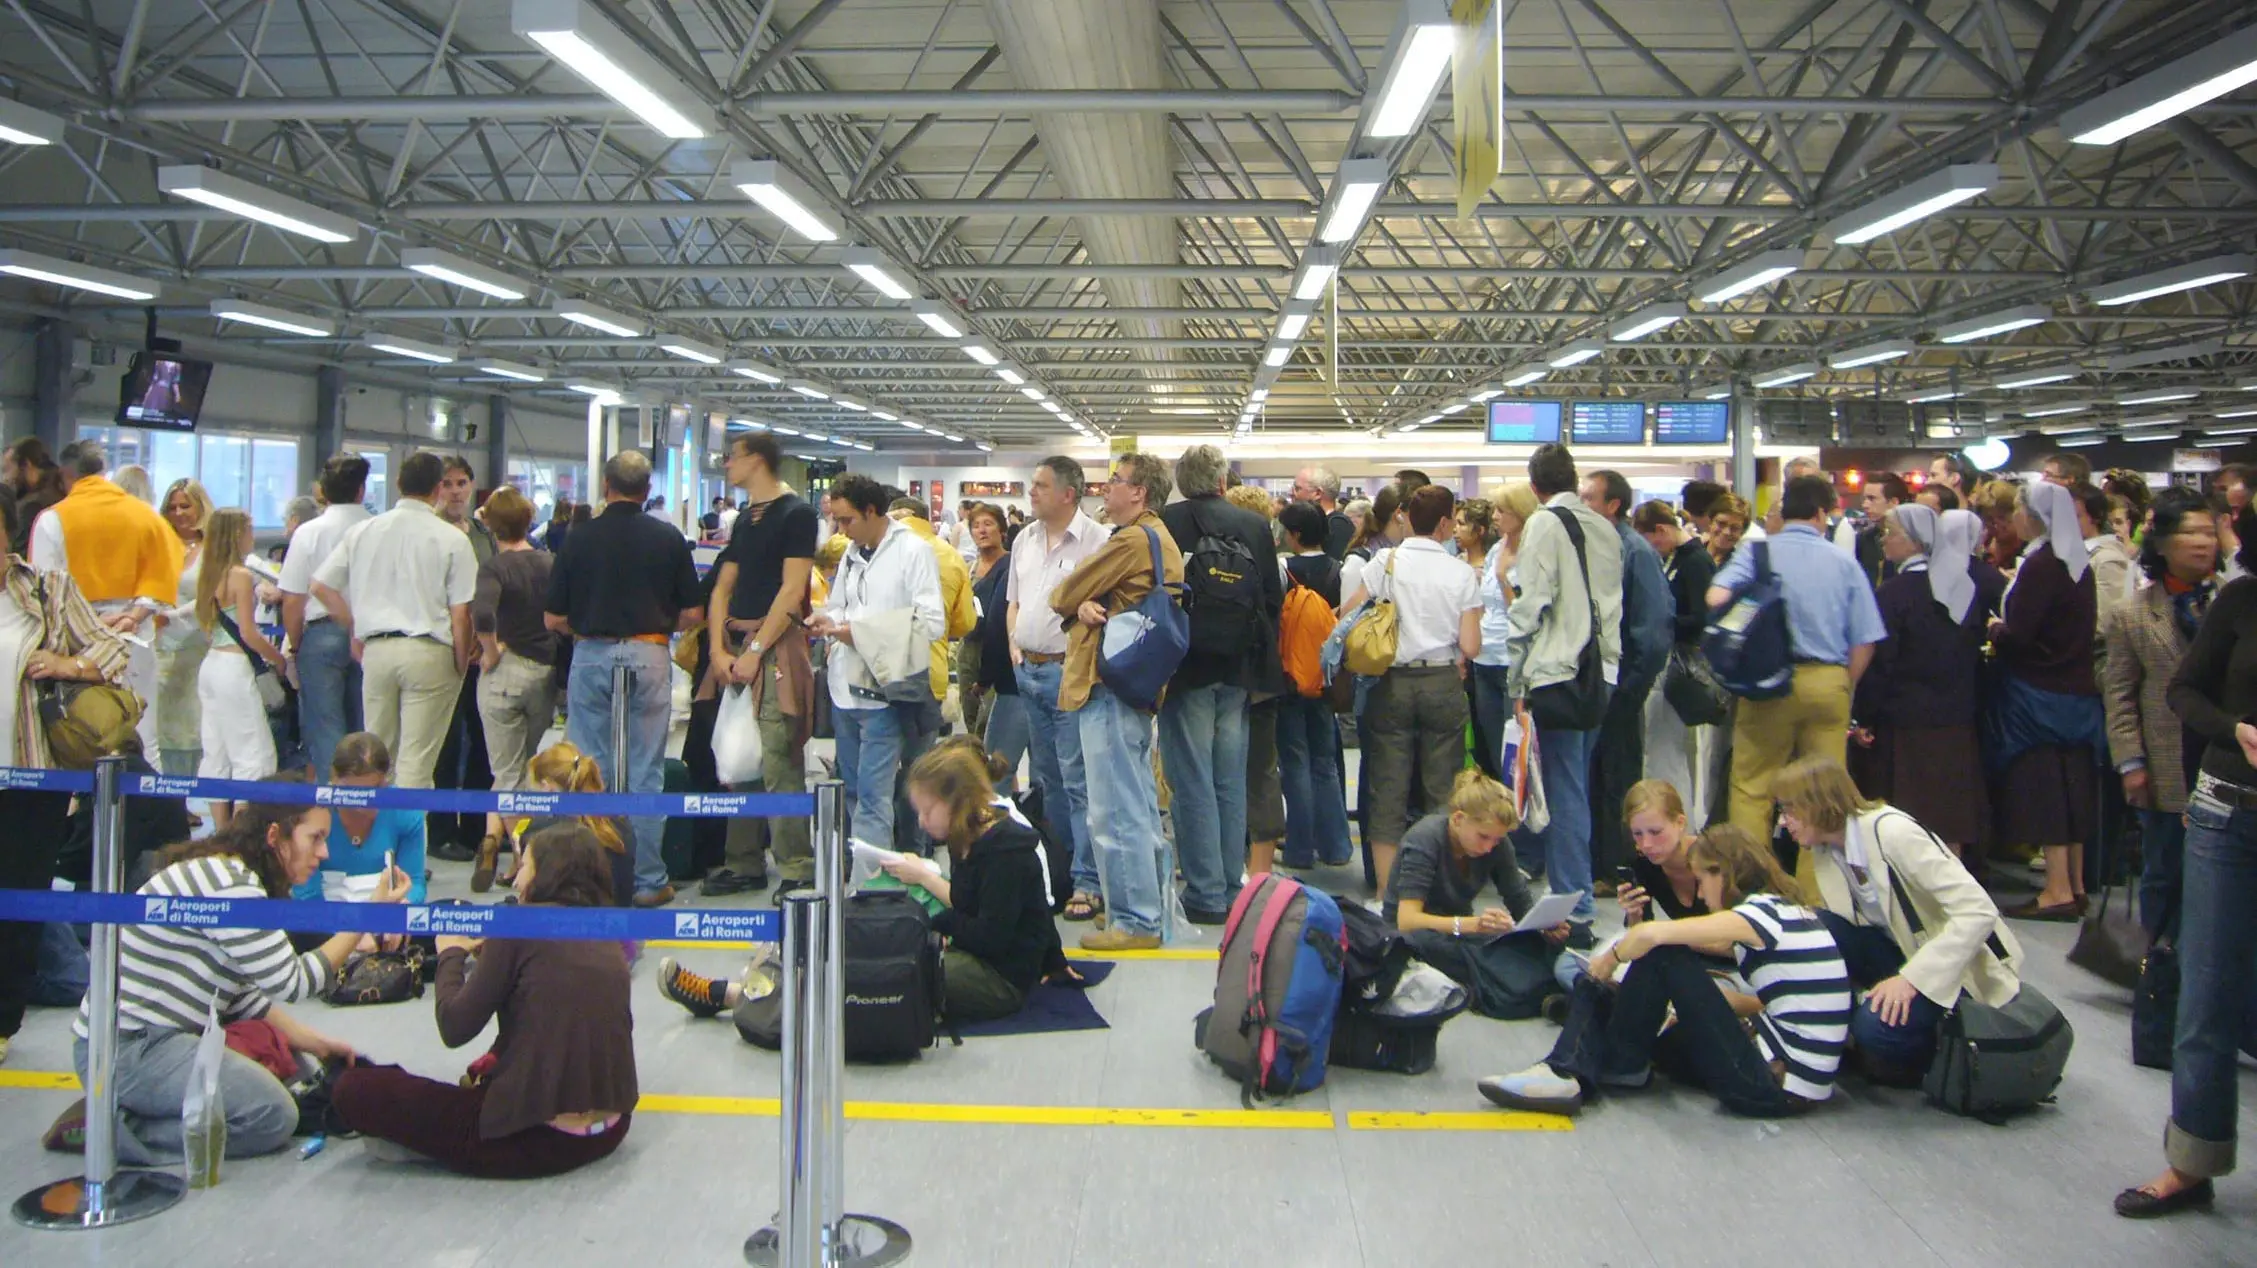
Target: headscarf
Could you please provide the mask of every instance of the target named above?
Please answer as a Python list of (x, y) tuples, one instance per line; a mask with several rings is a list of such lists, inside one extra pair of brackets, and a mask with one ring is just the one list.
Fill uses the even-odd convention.
[(2078, 522), (2076, 496), (2064, 487), (2040, 481), (2025, 486), (2023, 496), (2031, 512), (2046, 528), (2046, 540), (2055, 556), (2065, 565), (2073, 582), (2081, 580), (2089, 566), (2089, 557)]
[(1971, 574), (1971, 558), (1982, 528), (1980, 516), (1972, 511), (1961, 509), (1940, 513), (1935, 528), (1935, 543), (1930, 552), (1930, 587), (1935, 600), (1943, 605), (1955, 623), (1963, 622), (1976, 596), (1975, 582)]

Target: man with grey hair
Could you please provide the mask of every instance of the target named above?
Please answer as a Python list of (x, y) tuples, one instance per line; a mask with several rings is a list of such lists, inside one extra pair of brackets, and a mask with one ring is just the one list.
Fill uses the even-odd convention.
[(1264, 517), (1224, 500), (1228, 459), (1212, 444), (1187, 449), (1176, 463), (1175, 482), (1184, 499), (1162, 508), (1159, 518), (1184, 552), (1190, 629), (1190, 647), (1171, 681), (1159, 713), (1159, 744), (1173, 794), (1172, 814), (1179, 861), (1186, 880), (1185, 909), (1190, 922), (1219, 925), (1226, 919), (1244, 871), (1247, 836), (1247, 762), (1250, 696), (1277, 696), (1286, 689), (1276, 638), (1284, 590), (1272, 533)]
[(1088, 817), (1088, 793), (1078, 723), (1073, 713), (1059, 706), (1069, 640), (1066, 626), (1050, 608), (1050, 594), (1107, 540), (1107, 531), (1081, 509), (1085, 477), (1081, 465), (1069, 457), (1054, 454), (1037, 464), (1028, 488), (1032, 516), (1011, 548), (1006, 589), (1006, 626), (1013, 672), (1028, 730), (1027, 745), (1033, 782), (1041, 792), (1043, 813), (1054, 839), (1071, 843), (1073, 892), (1063, 915), (1075, 922), (1092, 920), (1102, 908), (1100, 877), (1092, 849)]
[(1342, 484), (1338, 475), (1329, 468), (1321, 465), (1312, 465), (1302, 469), (1296, 474), (1292, 494), (1293, 500), (1314, 503), (1325, 512), (1327, 519), (1327, 535), (1325, 553), (1336, 561), (1342, 560), (1355, 532), (1354, 521), (1343, 512), (1341, 501)]

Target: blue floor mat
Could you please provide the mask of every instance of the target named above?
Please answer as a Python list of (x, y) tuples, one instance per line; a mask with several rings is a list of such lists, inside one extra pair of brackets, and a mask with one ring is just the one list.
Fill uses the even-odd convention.
[(1112, 961), (1068, 961), (1084, 980), (1081, 984), (1040, 983), (1030, 992), (1023, 1008), (1006, 1018), (958, 1026), (958, 1033), (964, 1037), (1051, 1033), (1110, 1028), (1108, 1023), (1087, 997), (1087, 990), (1104, 981), (1116, 966)]

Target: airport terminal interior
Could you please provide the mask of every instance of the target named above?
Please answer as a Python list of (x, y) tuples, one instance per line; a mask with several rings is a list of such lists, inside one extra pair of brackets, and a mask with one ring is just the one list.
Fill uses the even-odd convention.
[[(858, 475), (906, 499), (978, 568), (965, 507), (1035, 515), (1044, 458), (1072, 458), (1095, 516), (1120, 458), (1227, 462), (1229, 483), (1359, 516), (1425, 482), (1486, 506), (1555, 445), (1692, 527), (1689, 486), (1735, 490), (1743, 529), (1779, 512), (1806, 464), (1832, 484), (1840, 540), (1884, 537), (1875, 500), (2085, 474), (2131, 508), (2182, 490), (2230, 531), (2248, 509), (2257, 400), (2257, 5), (2231, 0), (8, 0), (0, 6), (0, 422), (13, 484), (26, 441), (122, 480), (164, 511), (181, 480), (240, 517), (260, 581), (338, 456), (366, 460), (365, 505), (385, 513), (429, 452), (466, 463), (479, 496), (515, 488), (540, 528), (605, 499), (605, 463), (641, 451), (650, 512), (682, 532), (705, 579), (725, 560), (744, 437), (776, 441), (776, 477), (813, 502)], [(904, 1225), (929, 1265), (1791, 1265), (2257, 1265), (2257, 1181), (2220, 1173), (2213, 1205), (2160, 1220), (2123, 1219), (2110, 1204), (2163, 1169), (2173, 1074), (2131, 1062), (2134, 990), (2069, 963), (2079, 923), (1999, 918), (2076, 1039), (2050, 1099), (1993, 1123), (1848, 1075), (1808, 1113), (1749, 1119), (1672, 1080), (1565, 1115), (1496, 1108), (1476, 1086), (1547, 1058), (1558, 1023), (1455, 1016), (1424, 1074), (1333, 1067), (1320, 1088), (1253, 1106), (1194, 1042), (1193, 1017), (1216, 1000), (1221, 926), (1177, 921), (1161, 947), (1083, 953), (1092, 923), (1058, 920), (1068, 959), (1110, 971), (1086, 992), (1086, 1028), (976, 1036), (846, 1074), (845, 1205)], [(385, 1159), (360, 1138), (227, 1162), (222, 1182), (145, 1221), (89, 1232), (0, 1225), (0, 1264), (486, 1268), (733, 1264), (779, 1206), (779, 1057), (661, 995), (660, 960), (732, 979), (753, 949), (664, 943), (633, 947), (633, 1055), (642, 1099), (617, 1153), (564, 1176), (501, 1183)], [(40, 1139), (79, 1095), (69, 1007), (33, 1007), (0, 1060), (0, 1202), (81, 1167)], [(293, 1007), (362, 1055), (450, 1083), (486, 1045), (443, 1046), (429, 995), (399, 1004)], [(2048, 897), (2049, 840), (1992, 847), (1980, 877), (2000, 909)], [(1361, 867), (1317, 865), (1292, 874), (1346, 904), (1380, 906)], [(496, 901), (461, 860), (430, 860), (429, 900)], [(1363, 810), (1370, 735), (1343, 718), (1346, 808)], [(672, 911), (774, 906), (770, 887), (714, 897), (680, 877)], [(691, 666), (676, 671), (667, 752), (690, 744)], [(838, 745), (816, 737), (803, 758), (813, 780), (837, 774)], [(2121, 764), (2089, 751), (2083, 784), (2113, 789)], [(1623, 921), (1603, 895), (1590, 931), (1603, 943)], [(2234, 1070), (2244, 1126), (2256, 1044)], [(2257, 963), (2230, 966), (2257, 1002)]]

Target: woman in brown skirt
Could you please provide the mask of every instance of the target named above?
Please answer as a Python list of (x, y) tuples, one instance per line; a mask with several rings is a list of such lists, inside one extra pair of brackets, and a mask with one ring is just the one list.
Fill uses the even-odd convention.
[(1984, 630), (2006, 587), (2004, 576), (1972, 554), (1981, 525), (1976, 514), (1961, 509), (1940, 514), (1922, 504), (1902, 503), (1883, 522), (1882, 551), (1898, 570), (1876, 593), (1887, 633), (1857, 687), (1849, 765), (1864, 796), (1900, 807), (1961, 853), (1985, 840), (1989, 802), (1982, 772), (1978, 706)]

